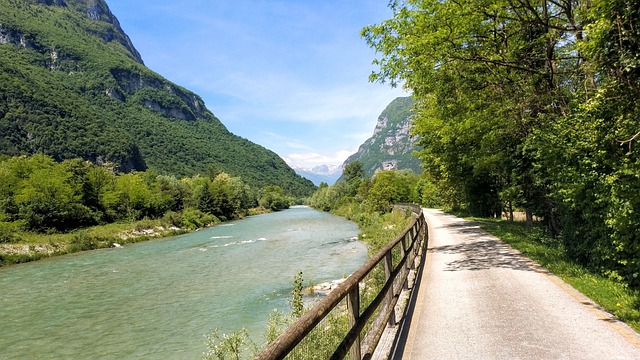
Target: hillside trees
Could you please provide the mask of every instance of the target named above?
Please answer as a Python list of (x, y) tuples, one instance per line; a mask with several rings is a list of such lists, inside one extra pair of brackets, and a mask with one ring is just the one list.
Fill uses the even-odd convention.
[(636, 2), (627, 0), (567, 1), (530, 0), (407, 0), (390, 2), (394, 18), (364, 29), (362, 34), (381, 57), (374, 62), (381, 68), (370, 77), (374, 81), (389, 81), (393, 85), (402, 84), (412, 90), (417, 103), (414, 127), (423, 148), (420, 152), (428, 182), (437, 186), (439, 195), (450, 207), (468, 210), (479, 215), (496, 215), (506, 208), (525, 209), (529, 224), (535, 215), (542, 219), (551, 233), (559, 235), (574, 258), (635, 285), (640, 285), (639, 243), (637, 210), (640, 205), (638, 153), (635, 147), (640, 129), (638, 119), (639, 14)]

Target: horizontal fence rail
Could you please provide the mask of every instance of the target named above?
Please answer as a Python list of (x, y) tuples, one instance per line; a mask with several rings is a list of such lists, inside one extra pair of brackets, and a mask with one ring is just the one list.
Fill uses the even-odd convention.
[[(342, 283), (286, 329), (283, 333), (258, 354), (255, 359), (264, 360), (308, 358), (321, 358), (342, 359), (349, 355), (350, 360), (358, 360), (371, 358), (387, 325), (396, 326), (395, 308), (402, 290), (408, 287), (409, 273), (421, 264), (428, 241), (428, 232), (425, 218), (421, 208), (414, 221), (395, 239), (389, 243)], [(315, 328), (322, 331), (336, 325), (326, 325), (322, 323), (332, 311), (347, 316), (345, 335), (340, 337), (339, 344), (332, 347), (333, 355), (320, 357), (314, 352), (313, 343), (310, 349), (305, 349), (307, 356), (295, 356), (292, 352)], [(380, 275), (383, 279), (382, 283), (373, 294), (365, 291), (369, 288), (367, 283), (373, 281), (371, 274), (375, 273), (375, 269), (380, 269)], [(363, 302), (363, 297), (367, 297), (367, 303)]]

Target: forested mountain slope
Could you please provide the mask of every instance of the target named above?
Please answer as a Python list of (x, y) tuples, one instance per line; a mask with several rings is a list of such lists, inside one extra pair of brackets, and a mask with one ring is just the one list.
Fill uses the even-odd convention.
[(415, 150), (415, 139), (410, 136), (410, 123), (414, 102), (411, 97), (399, 97), (390, 103), (380, 115), (373, 135), (360, 146), (357, 152), (348, 158), (343, 165), (343, 167), (352, 162), (359, 161), (363, 164), (363, 169), (368, 177), (372, 177), (376, 170), (400, 170), (409, 169), (417, 173), (421, 173), (420, 162), (413, 154)]
[(0, 0), (0, 154), (9, 155), (44, 153), (58, 160), (78, 157), (98, 163), (113, 163), (117, 169), (124, 172), (153, 168), (160, 173), (182, 176), (205, 172), (211, 167), (242, 178), (252, 186), (278, 185), (293, 195), (306, 195), (314, 189), (313, 183), (299, 176), (275, 153), (231, 133), (207, 108), (199, 96), (167, 80), (145, 67), (141, 57), (103, 0)]

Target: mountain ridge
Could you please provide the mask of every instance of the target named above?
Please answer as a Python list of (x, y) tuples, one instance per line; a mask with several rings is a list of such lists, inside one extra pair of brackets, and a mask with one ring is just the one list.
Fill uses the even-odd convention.
[(141, 57), (104, 0), (0, 0), (0, 127), (0, 154), (12, 156), (44, 153), (59, 161), (70, 158), (82, 158), (97, 163), (112, 163), (122, 172), (145, 170), (151, 168), (162, 174), (189, 176), (206, 173), (211, 168), (241, 177), (252, 186), (278, 185), (293, 195), (307, 195), (315, 188), (311, 182), (299, 176), (274, 152), (229, 132), (222, 122), (209, 110), (198, 95), (168, 80), (145, 67)]

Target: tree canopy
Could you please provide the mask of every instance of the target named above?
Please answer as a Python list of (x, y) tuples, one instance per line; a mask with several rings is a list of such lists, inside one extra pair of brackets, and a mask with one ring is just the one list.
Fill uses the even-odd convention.
[(408, 0), (390, 2), (394, 17), (379, 24), (366, 27), (361, 33), (380, 56), (375, 62), (379, 67), (370, 80), (402, 85), (411, 90), (417, 103), (414, 127), (422, 148), (419, 155), (424, 164), (426, 179), (437, 188), (439, 198), (452, 208), (463, 209), (479, 215), (497, 215), (506, 209), (523, 208), (530, 222), (536, 216), (543, 220), (552, 234), (558, 235), (574, 258), (634, 285), (640, 285), (640, 235), (638, 231), (640, 199), (640, 160), (636, 144), (640, 127), (638, 107), (640, 64), (638, 60), (640, 13), (633, 0), (560, 1), (548, 0)]

